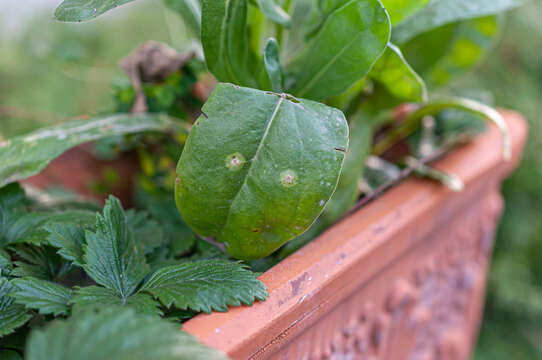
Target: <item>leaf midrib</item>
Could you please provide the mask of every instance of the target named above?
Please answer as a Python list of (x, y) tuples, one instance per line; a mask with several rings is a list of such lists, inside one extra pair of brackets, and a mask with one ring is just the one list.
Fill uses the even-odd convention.
[[(298, 96), (303, 97), (309, 89), (313, 87), (316, 82), (320, 80), (327, 71), (342, 55), (347, 49), (351, 47), (354, 42), (358, 40), (361, 35), (367, 29), (363, 29), (357, 33), (355, 37), (345, 46), (323, 67), (321, 69), (303, 89), (299, 91)], [(316, 41), (314, 46), (316, 46)]]
[[(278, 96), (278, 100), (268, 121), (263, 135), (255, 154), (250, 161), (251, 162), (248, 170), (243, 182), (239, 188), (230, 205), (228, 211), (224, 225), (221, 230), (221, 233), (225, 227), (226, 228), (229, 223), (231, 215), (231, 211), (233, 206), (240, 194), (243, 188), (247, 185), (247, 180), (251, 174), (253, 169), (254, 165), (258, 159), (258, 156), (262, 148), (269, 133), (269, 131), (277, 115), (279, 109), (284, 99), (282, 96)], [(275, 94), (270, 96), (276, 96)]]

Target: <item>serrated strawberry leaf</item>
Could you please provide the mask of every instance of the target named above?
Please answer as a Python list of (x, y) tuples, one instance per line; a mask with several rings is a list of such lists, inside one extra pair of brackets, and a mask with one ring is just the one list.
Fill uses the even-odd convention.
[(60, 249), (56, 252), (64, 258), (79, 266), (83, 266), (84, 261), (83, 259), (84, 253), (83, 246), (85, 242), (85, 229), (83, 226), (71, 224), (60, 224), (59, 223), (46, 225), (45, 230), (49, 233), (47, 240), (49, 244)]
[(0, 278), (0, 338), (15, 331), (19, 327), (25, 324), (33, 316), (26, 312), (24, 306), (14, 302), (14, 298), (8, 295), (15, 287), (5, 278)]
[(121, 298), (126, 299), (135, 289), (143, 279), (151, 271), (145, 260), (144, 250), (136, 244), (120, 201), (112, 195), (107, 201), (102, 214), (97, 214), (96, 232), (87, 231), (84, 249), (85, 270), (97, 283), (117, 292)]
[(202, 261), (186, 263), (162, 268), (152, 274), (139, 291), (150, 293), (168, 307), (172, 305), (181, 309), (189, 309), (209, 313), (213, 310), (220, 311), (227, 311), (227, 305), (238, 306), (242, 304), (250, 305), (256, 300), (265, 300), (268, 294), (265, 285), (256, 279), (256, 274), (248, 270), (246, 266), (240, 263), (223, 260), (206, 260)]
[(193, 337), (179, 330), (178, 326), (168, 321), (149, 316), (139, 315), (131, 309), (127, 308), (113, 307), (96, 312), (89, 310), (74, 315), (68, 320), (57, 320), (51, 323), (43, 329), (35, 330), (31, 333), (26, 346), (26, 360), (66, 360), (70, 359), (85, 360), (107, 359), (124, 360), (140, 359), (145, 360), (157, 359), (164, 360), (222, 360), (227, 358), (215, 350), (203, 346)]
[(136, 211), (132, 209), (126, 211), (126, 221), (132, 232), (136, 244), (143, 246), (145, 253), (150, 253), (154, 249), (160, 247), (164, 241), (164, 237), (162, 229), (156, 220), (149, 218), (149, 215), (143, 211)]
[(38, 310), (40, 314), (45, 315), (52, 314), (56, 316), (61, 315), (67, 315), (69, 311), (68, 303), (72, 295), (72, 291), (64, 286), (48, 281), (30, 277), (19, 279), (11, 281), (15, 288), (11, 291), (10, 295), (14, 298), (16, 303), (23, 305), (29, 309), (34, 309)]
[(57, 254), (55, 249), (49, 246), (18, 245), (12, 247), (19, 260), (14, 262), (15, 267), (11, 274), (12, 275), (18, 277), (25, 277), (29, 276), (45, 280), (53, 280), (61, 278), (71, 270), (71, 264), (67, 261), (66, 261)]
[(70, 303), (74, 305), (74, 311), (76, 312), (88, 307), (95, 308), (106, 308), (112, 306), (126, 306), (134, 309), (138, 314), (161, 315), (160, 303), (153, 299), (152, 295), (141, 293), (132, 295), (125, 299), (123, 299), (113, 290), (97, 286), (90, 286), (77, 289)]

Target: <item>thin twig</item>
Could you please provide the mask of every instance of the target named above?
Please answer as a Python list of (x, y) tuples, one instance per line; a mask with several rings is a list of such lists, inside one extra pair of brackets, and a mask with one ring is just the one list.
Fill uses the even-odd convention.
[(449, 140), (438, 149), (434, 153), (419, 160), (415, 166), (410, 165), (403, 169), (396, 178), (381, 185), (372, 192), (364, 197), (353, 207), (339, 218), (336, 222), (338, 222), (349, 216), (377, 198), (392, 187), (401, 182), (415, 172), (417, 168), (420, 164), (426, 165), (437, 160), (457, 146), (467, 142), (473, 137), (469, 134), (464, 134)]

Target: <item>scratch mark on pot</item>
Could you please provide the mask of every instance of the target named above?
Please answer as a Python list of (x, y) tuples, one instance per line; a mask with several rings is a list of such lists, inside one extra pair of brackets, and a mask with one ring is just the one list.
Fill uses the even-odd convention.
[(345, 258), (347, 256), (343, 253), (341, 253), (339, 257), (336, 261), (336, 264), (339, 265), (340, 265)]
[(380, 225), (380, 224), (378, 225), (374, 225), (372, 229), (374, 234), (378, 234), (386, 230), (386, 226), (384, 225)]
[(304, 301), (308, 296), (308, 294), (306, 294), (302, 296), (298, 302), (298, 304), (300, 304), (304, 302)]
[(292, 294), (294, 296), (298, 295), (301, 289), (303, 283), (309, 276), (310, 275), (306, 272), (304, 272), (303, 275), (296, 279), (291, 281), (290, 282)]

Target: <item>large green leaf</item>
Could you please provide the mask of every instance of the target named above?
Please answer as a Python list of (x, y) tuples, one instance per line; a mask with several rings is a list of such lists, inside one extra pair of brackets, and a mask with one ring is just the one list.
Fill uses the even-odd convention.
[(498, 16), (490, 16), (463, 21), (448, 25), (423, 34), (411, 40), (404, 45), (405, 56), (431, 86), (439, 86), (447, 83), (452, 79), (470, 70), (482, 60), (488, 51), (494, 44), (500, 32), (499, 28), (500, 22)]
[(17, 328), (25, 324), (33, 316), (26, 312), (24, 306), (15, 303), (13, 298), (8, 295), (10, 293), (14, 290), (14, 286), (5, 278), (0, 277), (0, 338), (13, 332)]
[(381, 1), (388, 12), (392, 25), (397, 25), (425, 7), (431, 0), (381, 0)]
[(176, 12), (183, 18), (184, 22), (198, 38), (201, 34), (201, 2), (198, 0), (163, 0), (165, 5), (172, 10)]
[(26, 135), (10, 139), (0, 143), (0, 186), (29, 177), (36, 174), (46, 167), (51, 161), (69, 149), (83, 143), (111, 136), (150, 131), (167, 131), (173, 128), (174, 124), (167, 116), (146, 114), (142, 115), (119, 114), (85, 120), (76, 120), (58, 125), (41, 129)]
[(379, 83), (393, 96), (404, 101), (424, 102), (427, 98), (427, 90), (425, 84), (421, 78), (410, 66), (404, 58), (400, 50), (392, 44), (389, 43), (384, 53), (375, 64), (369, 75), (370, 78)]
[(45, 315), (49, 314), (58, 315), (67, 315), (69, 311), (68, 303), (72, 295), (71, 290), (61, 285), (48, 281), (30, 277), (12, 280), (12, 284), (16, 287), (10, 294), (15, 299), (16, 303), (23, 305), (27, 308), (39, 310), (39, 313)]
[(88, 307), (97, 309), (106, 308), (113, 306), (126, 306), (134, 309), (138, 314), (161, 315), (160, 304), (156, 301), (148, 294), (141, 293), (132, 295), (125, 299), (123, 299), (113, 290), (96, 286), (90, 286), (77, 289), (70, 303), (75, 305), (74, 310), (75, 312)]
[(107, 201), (102, 214), (97, 214), (96, 232), (86, 231), (85, 262), (84, 269), (97, 283), (117, 292), (121, 298), (126, 299), (135, 289), (150, 270), (145, 260), (143, 249), (135, 243), (133, 234), (128, 224), (126, 216), (119, 200), (111, 196)]
[(292, 64), (296, 78), (295, 86), (290, 91), (297, 96), (311, 99), (320, 100), (339, 95), (367, 74), (375, 62), (385, 49), (390, 37), (390, 24), (388, 16), (381, 3), (377, 0), (352, 0), (342, 7), (333, 12), (328, 18), (314, 40), (310, 48)]
[(255, 55), (250, 51), (247, 27), (248, 0), (203, 0), (202, 9), (202, 43), (206, 61), (208, 68), (218, 80), (245, 86), (256, 86), (255, 76), (257, 63)]
[(204, 261), (193, 262), (162, 268), (155, 272), (142, 287), (141, 291), (149, 292), (167, 306), (173, 305), (181, 309), (190, 309), (209, 313), (213, 310), (227, 311), (227, 305), (238, 306), (242, 304), (251, 305), (256, 299), (264, 301), (267, 296), (267, 291), (265, 285), (256, 279), (256, 274), (247, 269), (245, 265), (227, 260), (202, 260)]
[(367, 157), (371, 149), (373, 132), (371, 123), (365, 114), (360, 112), (350, 119), (350, 135), (349, 148), (345, 158), (343, 167), (337, 188), (321, 215), (316, 221), (307, 231), (283, 246), (279, 253), (280, 258), (284, 258), (290, 255), (305, 245), (316, 237), (330, 226), (355, 204), (360, 194), (359, 183), (362, 178)]
[(185, 220), (191, 227), (204, 236), (214, 236), (219, 242), (224, 242), (229, 253), (235, 257), (245, 259), (261, 258), (268, 255), (285, 242), (305, 231), (318, 216), (333, 193), (337, 183), (348, 142), (348, 127), (343, 114), (339, 111), (319, 103), (227, 84), (219, 84), (203, 108), (203, 114), (195, 123), (186, 144), (177, 169), (176, 197), (179, 209)]
[(97, 17), (108, 11), (117, 7), (133, 1), (134, 0), (66, 0), (55, 10), (55, 17), (57, 20), (69, 22), (78, 22), (92, 19)]
[(27, 360), (158, 360), (222, 360), (227, 358), (213, 349), (201, 345), (196, 339), (180, 330), (178, 326), (168, 321), (136, 314), (132, 309), (113, 307), (98, 312), (90, 311), (84, 311), (73, 316), (68, 320), (57, 320), (51, 323), (43, 329), (34, 330), (30, 335), (25, 351)]
[(475, 1), (471, 0), (434, 0), (429, 5), (419, 12), (415, 16), (408, 19), (394, 29), (393, 36), (393, 41), (398, 44), (402, 44), (418, 35), (444, 25), (459, 21), (497, 14), (510, 9), (514, 8), (523, 4), (526, 0), (479, 0)]

